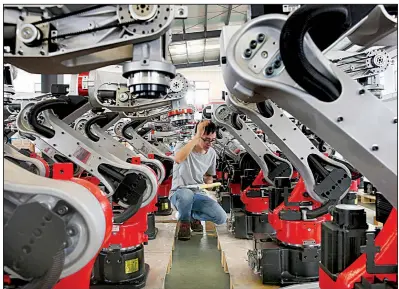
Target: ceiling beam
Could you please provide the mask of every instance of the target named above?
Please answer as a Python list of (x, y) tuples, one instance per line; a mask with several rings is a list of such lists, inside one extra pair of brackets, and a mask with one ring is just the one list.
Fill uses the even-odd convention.
[(203, 63), (205, 63), (205, 57), (206, 47), (207, 31), (207, 17), (208, 7), (205, 3), (205, 13), (204, 30), (204, 37), (205, 35), (204, 39), (203, 58)]
[(170, 47), (168, 44), (168, 51), (172, 64), (174, 64), (172, 55), (171, 55), (170, 51)]
[(228, 7), (227, 16), (225, 20), (225, 24), (226, 26), (229, 25), (231, 14), (232, 8), (232, 4), (229, 4)]
[(207, 38), (207, 22), (208, 18), (207, 20), (208, 9), (208, 5), (205, 4), (205, 14), (204, 18), (205, 16), (204, 23), (204, 31), (205, 37), (203, 38)]
[(185, 37), (186, 36), (185, 21), (186, 20), (182, 19), (183, 33), (183, 41), (185, 41), (186, 53), (186, 57), (187, 63), (189, 63), (188, 54), (188, 48), (187, 41)]
[(213, 66), (220, 65), (220, 61), (218, 60), (214, 61), (202, 62), (200, 62), (185, 64), (175, 64), (176, 69), (189, 68), (199, 67), (206, 66)]
[(173, 34), (172, 37), (172, 43), (174, 42), (189, 41), (196, 40), (200, 40), (206, 38), (219, 38), (221, 34), (221, 30), (212, 30), (214, 31), (201, 32), (185, 33), (184, 35), (182, 34)]

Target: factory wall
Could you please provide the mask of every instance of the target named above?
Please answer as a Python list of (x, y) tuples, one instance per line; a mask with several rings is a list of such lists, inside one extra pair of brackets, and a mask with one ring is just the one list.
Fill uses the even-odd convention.
[[(202, 67), (178, 69), (178, 72), (182, 73), (189, 81), (209, 81), (209, 101), (214, 101), (221, 100), (223, 90), (227, 90), (224, 83), (220, 66), (211, 66), (209, 67)], [(20, 69), (19, 68), (17, 78), (14, 80), (15, 92), (40, 92), (41, 75), (37, 74), (31, 74)], [(396, 58), (394, 64), (389, 67), (381, 79), (381, 84), (383, 84), (385, 89), (383, 92), (383, 99), (389, 99), (396, 98), (397, 88), (397, 82), (394, 80), (397, 79), (397, 73)], [(64, 75), (64, 83), (69, 85), (70, 75)]]
[(18, 68), (18, 73), (16, 79), (14, 79), (14, 87), (16, 92), (29, 93), (33, 93), (36, 91), (40, 91), (41, 87), (41, 75), (39, 74), (31, 74), (23, 70), (19, 69)]
[(222, 74), (220, 66), (210, 66), (206, 67), (202, 67), (190, 68), (179, 69), (176, 71), (182, 74), (190, 81), (208, 81), (210, 85), (209, 90), (209, 101), (216, 101), (222, 99), (222, 92), (227, 90), (224, 83)]

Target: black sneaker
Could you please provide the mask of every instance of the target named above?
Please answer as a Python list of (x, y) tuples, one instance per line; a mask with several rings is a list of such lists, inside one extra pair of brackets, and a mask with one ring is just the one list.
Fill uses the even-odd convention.
[(203, 227), (201, 223), (201, 221), (194, 219), (192, 219), (191, 223), (191, 227), (192, 231), (197, 232), (203, 232)]
[(190, 240), (191, 236), (190, 223), (189, 221), (180, 221), (179, 224), (178, 240)]

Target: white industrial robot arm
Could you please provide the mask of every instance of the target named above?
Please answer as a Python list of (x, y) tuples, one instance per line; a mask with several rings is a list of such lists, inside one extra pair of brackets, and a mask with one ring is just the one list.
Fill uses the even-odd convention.
[(214, 148), (219, 155), (225, 154), (234, 161), (234, 162), (239, 163), (242, 154), (246, 152), (244, 147), (240, 144), (238, 140), (234, 139), (234, 137), (225, 130), (222, 129), (224, 128), (219, 128), (218, 132), (217, 133), (217, 140), (215, 146), (214, 144)]
[[(326, 199), (335, 198), (336, 200), (342, 199), (349, 190), (350, 182), (350, 172), (346, 166), (329, 158), (320, 152), (301, 131), (284, 113), (277, 105), (269, 100), (267, 102), (268, 111), (272, 113), (266, 117), (260, 113), (254, 104), (245, 104), (239, 101), (233, 95), (229, 95), (226, 99), (227, 104), (237, 110), (247, 115), (258, 127), (264, 131), (267, 135), (279, 148), (297, 170), (303, 179), (308, 193), (316, 200), (324, 203)], [(336, 182), (337, 184), (331, 192), (325, 190), (331, 182)], [(331, 169), (339, 169), (332, 176)], [(345, 181), (338, 182), (340, 178), (345, 176)]]
[[(67, 7), (71, 12), (50, 15), (46, 9), (38, 5), (30, 5), (25, 7), (21, 5), (6, 5), (5, 10), (5, 24), (7, 28), (4, 37), (5, 56), (6, 62), (21, 68), (31, 73), (58, 74), (72, 74), (87, 71), (137, 58), (144, 61), (140, 65), (157, 67), (159, 72), (164, 71), (166, 76), (168, 70), (174, 74), (174, 67), (165, 62), (161, 52), (164, 48), (165, 39), (171, 36), (167, 34), (174, 19), (187, 17), (187, 7), (170, 5), (87, 5), (83, 9), (81, 5)], [(127, 63), (123, 72), (129, 74), (126, 78), (146, 77), (149, 75), (134, 75), (134, 69), (129, 72), (132, 63)], [(156, 75), (162, 78), (161, 74)]]
[[(143, 115), (143, 117), (155, 117), (159, 114), (168, 113), (172, 107), (172, 103), (180, 100), (185, 97), (188, 87), (187, 80), (180, 74), (173, 74), (174, 78), (170, 81), (164, 83), (170, 90), (157, 97), (150, 93), (144, 94), (144, 90), (142, 91), (143, 95), (139, 96), (136, 90), (130, 92), (126, 79), (122, 74), (122, 68), (117, 69), (110, 67), (109, 70), (95, 70), (78, 74), (72, 75), (70, 85), (69, 95), (78, 95), (88, 97), (90, 105), (95, 108), (105, 108), (113, 111), (129, 113), (137, 113), (144, 110), (151, 110), (151, 115)], [(151, 85), (156, 85), (156, 79), (147, 78), (141, 80), (147, 84), (146, 91), (151, 91)], [(143, 67), (144, 72), (147, 68)], [(160, 109), (159, 111), (154, 109)]]
[(26, 156), (20, 153), (16, 148), (9, 144), (4, 143), (3, 152), (4, 150), (4, 158), (9, 160), (13, 162), (24, 162), (30, 164), (29, 169), (33, 172), (37, 173), (39, 175), (44, 177), (46, 174), (46, 168), (43, 163), (39, 160), (32, 158)]
[(115, 131), (116, 135), (126, 140), (131, 146), (144, 155), (153, 154), (160, 156), (160, 157), (174, 161), (173, 157), (167, 156), (160, 150), (156, 147), (150, 143), (137, 133), (134, 128), (138, 122), (134, 120), (132, 121), (126, 121), (128, 122), (122, 120), (115, 125)]
[[(17, 126), (20, 132), (40, 138), (51, 146), (55, 148), (73, 162), (95, 176), (103, 183), (107, 190), (109, 196), (113, 196), (118, 190), (118, 183), (122, 182), (125, 177), (132, 173), (133, 178), (141, 182), (144, 178), (145, 185), (141, 207), (148, 205), (155, 196), (157, 189), (157, 182), (155, 174), (147, 166), (129, 164), (121, 160), (100, 147), (94, 142), (72, 128), (57, 117), (49, 108), (53, 108), (58, 105), (67, 105), (66, 101), (59, 99), (54, 100), (53, 99), (40, 102), (36, 104), (31, 103), (23, 108), (18, 116), (17, 122)], [(43, 125), (37, 122), (37, 115), (42, 111), (47, 124)], [(118, 198), (118, 203), (125, 208), (129, 206), (123, 198)]]
[[(372, 94), (325, 58), (306, 33), (311, 26), (322, 25), (313, 21), (304, 21), (305, 14), (301, 8), (288, 18), (283, 15), (272, 14), (261, 16), (246, 23), (232, 38), (228, 43), (225, 56), (222, 60), (222, 69), (225, 82), (237, 104), (244, 102), (261, 103), (263, 107), (267, 106), (265, 100), (270, 99), (290, 113), (338, 151), (355, 167), (371, 180), (395, 207), (397, 203), (397, 116), (383, 103)], [(334, 13), (336, 22), (346, 18), (346, 9), (339, 5), (332, 9), (319, 9), (320, 6), (303, 7), (318, 14), (317, 21), (329, 13)], [(368, 111), (373, 112), (373, 118), (364, 113), (354, 113), (354, 109), (360, 112)], [(374, 9), (383, 10), (384, 6), (380, 5)]]
[[(176, 75), (176, 67), (165, 59), (166, 51), (171, 39), (170, 28), (174, 18), (187, 18), (187, 7), (170, 5), (88, 5), (84, 7), (71, 5), (56, 15), (43, 7), (7, 5), (6, 9), (4, 50), (6, 62), (32, 73), (51, 74), (79, 74), (72, 89), (78, 95), (86, 93), (92, 106), (108, 108), (113, 111), (137, 112), (146, 109), (152, 109), (171, 104), (172, 99), (166, 97), (171, 81)], [(91, 79), (89, 71), (114, 64), (125, 62), (122, 70), (119, 74), (94, 71)], [(76, 118), (80, 116), (90, 108), (85, 107)], [(93, 90), (91, 94), (87, 92)]]
[(157, 160), (153, 159), (149, 159), (145, 156), (139, 155), (133, 151), (123, 145), (114, 139), (114, 138), (103, 130), (109, 125), (107, 124), (101, 128), (98, 123), (104, 120), (107, 122), (112, 123), (113, 122), (112, 118), (114, 117), (118, 121), (118, 117), (111, 116), (107, 120), (107, 114), (100, 115), (95, 115), (88, 119), (85, 125), (85, 134), (93, 141), (98, 142), (99, 147), (107, 151), (116, 157), (122, 160), (122, 161), (126, 161), (135, 157), (139, 157), (142, 163), (155, 171), (157, 175), (159, 185), (165, 178), (165, 169), (161, 162)]
[[(38, 176), (5, 159), (4, 164), (4, 231), (5, 239), (4, 243), (5, 249), (4, 261), (5, 271), (12, 275), (16, 274), (24, 279), (51, 277), (45, 274), (48, 269), (56, 270), (51, 266), (58, 266), (58, 276), (52, 276), (54, 284), (61, 278), (71, 275), (78, 271), (97, 255), (107, 235), (112, 233), (106, 229), (112, 224), (112, 210), (109, 202), (96, 187), (81, 180), (70, 181), (56, 180)], [(52, 264), (53, 256), (62, 251), (64, 261), (60, 264)], [(33, 233), (23, 234), (24, 231)]]
[(268, 183), (273, 184), (276, 177), (291, 177), (293, 172), (292, 165), (286, 160), (275, 155), (266, 145), (248, 126), (245, 122), (241, 120), (240, 116), (229, 109), (225, 103), (221, 105), (213, 105), (212, 119), (217, 125), (225, 127), (245, 148), (246, 150), (259, 165), (263, 172), (264, 178)]

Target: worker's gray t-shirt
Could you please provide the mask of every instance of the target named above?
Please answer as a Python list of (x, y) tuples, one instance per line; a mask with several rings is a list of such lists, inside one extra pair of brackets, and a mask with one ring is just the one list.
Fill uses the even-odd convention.
[[(187, 159), (180, 163), (181, 164), (174, 163), (173, 168), (172, 189), (171, 187), (170, 197), (180, 187), (190, 185), (201, 184), (205, 183), (203, 178), (205, 174), (210, 175), (216, 175), (216, 161), (217, 155), (214, 149), (210, 147), (206, 154), (203, 154), (192, 151), (188, 156)], [(175, 153), (181, 149), (186, 143), (179, 142), (176, 146), (174, 151)]]

